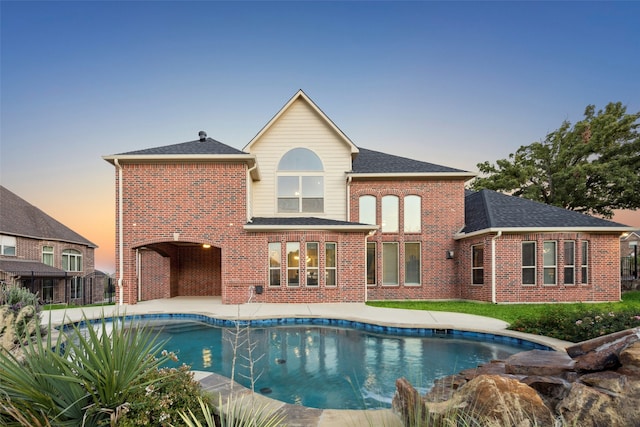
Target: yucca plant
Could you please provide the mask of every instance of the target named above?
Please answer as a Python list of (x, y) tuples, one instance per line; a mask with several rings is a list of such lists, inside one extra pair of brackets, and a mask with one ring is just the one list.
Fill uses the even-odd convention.
[[(64, 426), (91, 426), (114, 424), (118, 416), (126, 408), (131, 391), (146, 387), (152, 383), (145, 374), (151, 369), (156, 369), (168, 360), (169, 354), (159, 354), (163, 343), (157, 342), (157, 335), (144, 328), (128, 328), (121, 319), (111, 322), (112, 328), (107, 328), (108, 322), (103, 318), (96, 327), (82, 328), (76, 324), (57, 335), (56, 341), (52, 342), (52, 334), (48, 333), (45, 337), (37, 330), (33, 340), (28, 341), (23, 349), (24, 357), (22, 362), (10, 353), (0, 353), (0, 398), (4, 402), (9, 402), (8, 409), (0, 407), (0, 424), (22, 425), (14, 411), (34, 417), (33, 424)], [(49, 333), (53, 329), (49, 323)], [(85, 317), (84, 323), (89, 324)]]
[[(220, 395), (218, 406), (214, 409), (206, 402), (201, 398), (198, 399), (199, 405), (207, 427), (282, 427), (286, 426), (285, 415), (279, 412), (277, 406), (271, 406), (267, 403), (262, 404), (258, 404), (254, 398), (252, 393), (247, 399), (247, 395), (229, 397), (225, 403)], [(206, 427), (197, 419), (200, 418), (190, 410), (187, 413), (181, 412), (180, 415), (187, 427)], [(216, 424), (215, 420), (214, 411), (219, 419), (219, 424)]]

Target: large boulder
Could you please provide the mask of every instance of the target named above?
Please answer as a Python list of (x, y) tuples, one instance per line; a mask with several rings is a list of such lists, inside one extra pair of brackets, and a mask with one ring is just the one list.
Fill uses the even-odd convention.
[(620, 352), (629, 346), (640, 341), (640, 327), (630, 329), (626, 330), (585, 341), (566, 348), (567, 353), (575, 362), (575, 369), (579, 372), (591, 372), (615, 369), (621, 365), (619, 358)]

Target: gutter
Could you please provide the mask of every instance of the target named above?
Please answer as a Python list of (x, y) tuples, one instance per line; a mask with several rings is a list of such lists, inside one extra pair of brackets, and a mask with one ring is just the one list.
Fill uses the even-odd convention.
[(123, 202), (122, 190), (123, 186), (122, 181), (123, 169), (117, 158), (114, 158), (114, 164), (118, 170), (118, 213), (117, 211), (118, 219), (118, 239), (119, 267), (118, 279), (117, 283), (119, 292), (119, 298), (118, 305), (123, 306), (123, 276), (124, 272), (123, 261), (123, 221), (122, 223), (123, 214), (122, 200)]
[(246, 188), (247, 188), (246, 193), (246, 222), (250, 224), (252, 216), (251, 214), (252, 212), (251, 197), (251, 187), (252, 189), (251, 180), (251, 173), (256, 170), (258, 166), (257, 161), (253, 166), (247, 169)]
[(492, 238), (491, 243), (491, 255), (492, 257), (491, 262), (492, 266), (491, 281), (491, 292), (492, 294), (491, 299), (492, 303), (497, 304), (496, 297), (496, 241), (502, 234), (502, 230), (498, 230), (497, 234)]

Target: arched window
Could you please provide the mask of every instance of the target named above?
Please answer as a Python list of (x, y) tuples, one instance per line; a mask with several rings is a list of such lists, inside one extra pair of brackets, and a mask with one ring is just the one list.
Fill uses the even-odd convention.
[(322, 160), (312, 151), (305, 148), (296, 148), (287, 152), (281, 159), (278, 165), (277, 176), (277, 208), (279, 213), (315, 213), (324, 211), (324, 179)]
[(73, 272), (82, 272), (82, 255), (79, 251), (71, 249), (67, 249), (62, 252), (62, 269), (66, 271)]
[(359, 197), (359, 222), (363, 224), (369, 224), (376, 225), (376, 197), (371, 195), (364, 195)]
[(404, 197), (404, 233), (419, 233), (421, 230), (421, 197), (416, 195), (409, 195)]
[(388, 195), (383, 197), (382, 198), (382, 232), (397, 233), (399, 228), (399, 197), (392, 195)]

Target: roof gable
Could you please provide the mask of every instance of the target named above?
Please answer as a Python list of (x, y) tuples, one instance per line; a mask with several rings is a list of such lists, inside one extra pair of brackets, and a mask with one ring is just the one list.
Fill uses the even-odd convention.
[(324, 123), (336, 133), (341, 141), (349, 147), (352, 156), (356, 153), (358, 153), (358, 148), (335, 124), (302, 90), (299, 90), (276, 114), (258, 133), (244, 148), (244, 151), (251, 152), (251, 148), (260, 140), (267, 131), (273, 127), (275, 123), (279, 121), (282, 116), (291, 108), (293, 104), (299, 101), (306, 102), (318, 115)]
[(0, 186), (0, 233), (44, 240), (53, 240), (80, 244), (95, 248), (97, 246), (93, 243), (18, 196), (2, 186)]
[(569, 210), (514, 196), (507, 195), (490, 190), (483, 189), (477, 192), (467, 192), (465, 199), (465, 226), (461, 233), (466, 234), (499, 230), (522, 231), (533, 230), (586, 229), (601, 231), (621, 232), (632, 228), (618, 223)]

